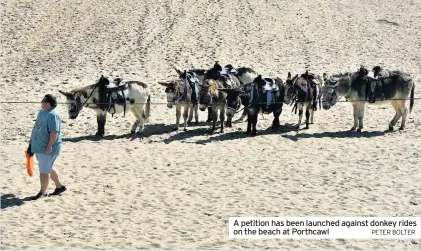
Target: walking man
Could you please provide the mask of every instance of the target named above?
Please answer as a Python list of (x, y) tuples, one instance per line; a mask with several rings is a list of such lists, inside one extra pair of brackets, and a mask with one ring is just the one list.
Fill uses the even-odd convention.
[(38, 194), (33, 197), (34, 200), (47, 196), (46, 192), (49, 182), (49, 178), (51, 178), (55, 184), (56, 188), (51, 195), (57, 195), (67, 190), (66, 187), (60, 182), (57, 170), (53, 166), (55, 161), (61, 152), (62, 148), (62, 140), (61, 135), (62, 131), (60, 115), (56, 109), (57, 103), (56, 99), (52, 94), (48, 94), (43, 97), (41, 108), (42, 107), (37, 116), (37, 119), (33, 128), (30, 141), (31, 148), (31, 152), (35, 154), (39, 165), (41, 189)]

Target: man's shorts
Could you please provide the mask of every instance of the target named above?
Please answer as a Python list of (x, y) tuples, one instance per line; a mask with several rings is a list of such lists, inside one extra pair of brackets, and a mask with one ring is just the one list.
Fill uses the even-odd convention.
[(53, 169), (53, 165), (58, 155), (49, 155), (40, 153), (36, 153), (36, 157), (37, 157), (40, 174), (47, 174), (51, 173), (52, 169)]

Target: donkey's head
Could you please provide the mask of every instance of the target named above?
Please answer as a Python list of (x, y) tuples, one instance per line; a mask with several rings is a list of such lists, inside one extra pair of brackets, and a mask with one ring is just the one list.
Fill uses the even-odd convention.
[(285, 82), (284, 89), (284, 94), (283, 92), (284, 98), (284, 103), (287, 104), (291, 104), (291, 102), (293, 102), (295, 97), (297, 94), (296, 90), (295, 85), (299, 77), (298, 74), (292, 78), (291, 79), (291, 74), (289, 71), (288, 74), (287, 78)]
[(239, 110), (242, 104), (242, 102), (240, 96), (241, 95), (245, 93), (244, 90), (240, 89), (233, 89), (223, 88), (219, 88), (218, 90), (226, 93), (227, 95), (226, 99), (227, 101), (227, 111), (226, 113), (227, 117), (233, 117), (235, 114), (237, 110)]
[(67, 92), (59, 90), (59, 94), (60, 93), (66, 97), (66, 100), (69, 117), (71, 119), (76, 119), (80, 111), (81, 111), (83, 107), (83, 103), (82, 99), (86, 99), (87, 97), (87, 93), (81, 90), (77, 91), (75, 90), (71, 92)]
[[(329, 77), (327, 73), (323, 73), (324, 84), (321, 90), (320, 96), (322, 96), (322, 100), (323, 104), (322, 105), (323, 109), (328, 110), (337, 103), (337, 101), (339, 98), (338, 92), (338, 88), (340, 80), (340, 78), (336, 76), (331, 76)], [(360, 74), (358, 71), (356, 74)]]
[(161, 85), (165, 87), (165, 92), (167, 96), (167, 107), (171, 109), (174, 105), (177, 100), (180, 99), (181, 95), (183, 95), (183, 84), (182, 80), (169, 80), (171, 81), (163, 82), (157, 82)]
[(202, 83), (199, 84), (200, 88), (199, 93), (199, 108), (201, 111), (205, 111), (207, 108), (207, 107), (211, 105), (212, 101), (212, 82), (215, 80), (207, 80)]

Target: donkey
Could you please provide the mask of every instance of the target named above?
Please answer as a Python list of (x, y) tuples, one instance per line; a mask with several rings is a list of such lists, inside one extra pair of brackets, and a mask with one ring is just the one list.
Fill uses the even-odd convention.
[[(184, 72), (180, 70), (174, 66), (172, 66), (173, 68), (177, 73), (179, 78), (183, 80), (187, 77), (185, 76), (188, 75), (192, 76), (197, 79), (199, 83), (203, 83), (205, 76), (206, 69), (192, 69), (184, 71)], [(211, 107), (208, 107), (208, 117), (206, 121), (207, 122), (211, 122), (212, 120), (212, 111)]]
[(150, 115), (150, 97), (148, 85), (139, 81), (126, 81), (119, 79), (115, 79), (114, 83), (110, 83), (109, 79), (101, 75), (99, 79), (95, 84), (79, 88), (75, 88), (69, 92), (59, 90), (60, 93), (66, 97), (68, 105), (67, 107), (70, 120), (71, 119), (76, 119), (83, 107), (86, 107), (95, 110), (97, 114), (97, 121), (98, 127), (95, 135), (101, 137), (105, 135), (105, 126), (107, 113), (114, 114), (125, 114), (126, 110), (132, 112), (136, 119), (131, 129), (131, 134), (135, 134), (137, 126), (139, 129), (138, 134), (143, 134), (144, 126), (146, 122), (148, 122)]
[[(233, 75), (237, 78), (242, 86), (244, 85), (243, 90), (249, 93), (251, 84), (258, 75), (256, 71), (249, 67), (242, 67), (234, 68), (231, 64), (227, 64), (224, 68)], [(214, 69), (216, 71), (221, 71), (222, 69), (217, 60), (212, 68), (208, 70), (204, 69), (194, 69), (188, 70), (189, 75), (190, 74), (194, 73), (198, 80), (203, 83), (205, 78), (205, 74)], [(246, 105), (241, 116), (237, 121), (243, 121), (244, 117), (247, 116), (247, 105)], [(211, 109), (209, 106), (208, 111), (208, 118), (207, 122), (210, 122), (212, 118), (211, 114)], [(183, 78), (183, 72), (173, 66), (173, 67), (181, 78)], [(243, 102), (243, 104), (248, 104), (248, 100), (246, 103)]]
[[(184, 131), (187, 131), (187, 124), (190, 124), (193, 118), (193, 112), (195, 117), (195, 124), (198, 125), (198, 91), (199, 89), (197, 80), (190, 80), (189, 82), (186, 78), (183, 82), (183, 80), (178, 79), (165, 82), (157, 82), (165, 87), (166, 87), (165, 92), (167, 95), (167, 107), (171, 109), (175, 104), (176, 108), (176, 124), (174, 130), (178, 130), (181, 113), (181, 108), (183, 108)], [(189, 78), (191, 76), (186, 74)], [(190, 81), (194, 82), (192, 85)]]
[[(401, 125), (399, 130), (404, 130), (408, 111), (406, 104), (406, 100), (410, 95), (410, 104), (409, 113), (411, 113), (414, 103), (414, 94), (415, 84), (411, 76), (404, 72), (397, 70), (393, 71), (383, 70), (377, 66), (370, 71), (361, 67), (359, 71), (352, 73), (336, 74), (329, 77), (325, 72), (323, 76), (326, 85), (322, 88), (323, 105), (323, 109), (328, 110), (336, 104), (337, 100), (342, 96), (346, 97), (351, 103), (353, 107), (354, 121), (354, 125), (351, 129), (352, 132), (358, 127), (357, 131), (359, 132), (363, 129), (364, 109), (366, 103), (373, 104), (380, 104), (391, 103), (395, 111), (395, 115), (389, 124), (389, 130), (392, 131), (398, 120), (402, 117)], [(376, 88), (380, 83), (381, 88), (377, 89)], [(376, 99), (381, 100), (373, 102)]]
[(298, 74), (293, 78), (291, 80), (291, 74), (289, 71), (287, 78), (285, 86), (284, 99), (284, 104), (292, 104), (295, 102), (294, 110), (295, 109), (299, 111), (299, 119), (296, 127), (298, 130), (301, 125), (304, 107), (306, 111), (306, 125), (305, 129), (309, 129), (309, 124), (314, 124), (314, 111), (317, 110), (317, 100), (321, 101), (320, 100), (320, 92), (323, 81), (319, 75), (314, 74), (306, 72), (300, 76)]
[(219, 112), (221, 127), (221, 133), (225, 132), (224, 131), (224, 126), (226, 103), (226, 93), (218, 90), (219, 89), (225, 88), (222, 81), (212, 79), (208, 79), (203, 83), (199, 83), (200, 88), (199, 93), (199, 108), (201, 111), (205, 111), (207, 107), (211, 107), (212, 111), (212, 127), (210, 133), (213, 134), (216, 128), (216, 124), (218, 115), (218, 110)]
[(253, 81), (251, 88), (250, 95), (249, 103), (247, 104), (248, 108), (248, 117), (247, 134), (256, 135), (257, 133), (256, 125), (258, 120), (258, 114), (261, 110), (265, 114), (273, 113), (274, 117), (272, 124), (272, 129), (278, 129), (280, 125), (279, 117), (282, 112), (282, 110), (284, 99), (284, 84), (281, 78), (275, 77), (277, 78), (262, 77), (262, 75), (258, 75)]

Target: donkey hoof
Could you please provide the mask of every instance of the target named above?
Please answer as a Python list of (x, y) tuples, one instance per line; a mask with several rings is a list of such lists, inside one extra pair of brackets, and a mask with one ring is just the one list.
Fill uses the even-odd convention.
[(199, 123), (197, 120), (195, 123), (194, 121), (194, 125), (198, 125)]
[(187, 121), (188, 126), (189, 125), (192, 124), (192, 121)]
[(309, 126), (306, 126), (305, 129), (309, 129)]
[(205, 121), (208, 122), (212, 122), (212, 118), (209, 118)]
[(389, 126), (389, 131), (393, 131), (394, 127), (393, 129), (393, 126)]
[(358, 128), (357, 131), (357, 132), (361, 132), (362, 130), (362, 128)]
[(177, 131), (178, 129), (178, 127), (174, 127), (173, 130), (173, 131)]
[(105, 134), (101, 133), (98, 132), (94, 135), (98, 137), (103, 137), (104, 135)]
[(134, 131), (131, 131), (130, 134), (133, 135), (137, 132)]
[(400, 127), (399, 130), (404, 130), (404, 127)]
[(349, 130), (354, 131), (357, 129), (354, 127), (353, 127)]
[(253, 130), (251, 134), (252, 136), (256, 136), (257, 135), (257, 131), (255, 130)]
[(187, 128), (184, 128), (184, 131), (187, 131)]

